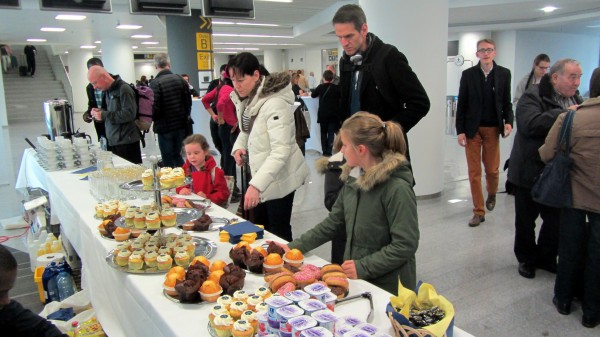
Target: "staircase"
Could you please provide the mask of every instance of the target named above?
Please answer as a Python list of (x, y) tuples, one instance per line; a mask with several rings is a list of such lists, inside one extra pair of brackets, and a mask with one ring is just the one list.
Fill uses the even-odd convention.
[[(12, 69), (6, 74), (3, 75), (4, 87), (6, 99), (7, 115), (9, 124), (36, 121), (44, 122), (44, 117), (43, 102), (52, 98), (68, 99), (64, 87), (61, 82), (57, 80), (52, 68), (47, 52), (43, 46), (36, 46), (37, 50), (35, 77), (27, 76), (20, 76), (18, 68)], [(12, 49), (15, 54), (19, 55), (19, 65), (26, 64), (26, 59), (22, 52), (24, 47), (15, 45)]]

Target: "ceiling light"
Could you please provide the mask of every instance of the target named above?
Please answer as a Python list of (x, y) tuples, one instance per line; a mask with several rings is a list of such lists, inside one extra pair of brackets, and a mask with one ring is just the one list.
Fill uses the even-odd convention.
[(257, 0), (255, 1), (271, 2), (276, 2), (287, 3), (291, 3), (294, 1), (292, 0)]
[(60, 27), (43, 27), (39, 30), (43, 31), (48, 32), (63, 32), (67, 29)]
[(98, 41), (94, 41), (95, 44), (101, 44), (101, 40), (96, 40)]
[(132, 35), (131, 38), (137, 38), (142, 39), (151, 38), (152, 36), (152, 35), (136, 34), (137, 35)]
[(249, 45), (270, 46), (301, 46), (305, 44), (287, 43), (258, 43), (238, 42), (213, 42), (213, 45)]
[(83, 49), (94, 49), (98, 46), (92, 45), (81, 45), (80, 48)]
[(241, 22), (237, 22), (236, 25), (240, 25), (255, 26), (260, 26), (273, 27), (277, 27), (280, 25), (276, 24), (258, 23), (251, 23)]
[(46, 39), (34, 38), (30, 38), (26, 40), (29, 42), (47, 42), (47, 40)]
[(138, 49), (138, 46), (134, 46), (136, 45), (132, 46), (132, 49)]
[(150, 49), (167, 49), (167, 47), (157, 46), (151, 46), (146, 48)]
[(66, 54), (67, 54), (70, 52), (68, 51), (63, 52)]
[(142, 28), (142, 26), (140, 25), (122, 24), (119, 24), (115, 27), (118, 29), (133, 30)]
[(155, 45), (159, 44), (159, 42), (151, 41), (144, 41), (146, 42), (142, 42), (142, 44), (147, 45)]
[(234, 22), (226, 21), (212, 21), (212, 24), (215, 25), (232, 25), (236, 24)]
[(259, 50), (259, 48), (244, 48), (240, 47), (236, 48), (232, 47), (229, 47), (225, 48), (214, 48), (214, 50), (247, 50), (245, 51), (254, 50)]
[(293, 38), (293, 36), (286, 36), (270, 35), (250, 34), (235, 34), (217, 33), (213, 33), (213, 36), (230, 37), (255, 37), (274, 38)]
[(588, 28), (600, 28), (600, 25), (592, 25), (590, 26), (585, 26)]
[(551, 6), (547, 6), (543, 8), (542, 9), (540, 9), (546, 13), (550, 13), (558, 9), (557, 7)]
[(80, 15), (60, 14), (56, 16), (55, 19), (60, 20), (79, 21), (86, 19), (86, 16), (84, 15)]

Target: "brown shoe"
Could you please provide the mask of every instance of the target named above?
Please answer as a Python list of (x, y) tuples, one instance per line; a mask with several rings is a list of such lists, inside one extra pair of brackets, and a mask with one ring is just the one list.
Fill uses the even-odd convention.
[(496, 203), (496, 196), (495, 194), (493, 195), (488, 195), (488, 197), (486, 201), (486, 207), (488, 211), (492, 211), (495, 207)]
[(480, 223), (485, 221), (485, 217), (483, 215), (479, 215), (475, 214), (476, 215), (473, 215), (472, 219), (469, 220), (468, 225), (471, 227), (476, 227), (480, 225)]

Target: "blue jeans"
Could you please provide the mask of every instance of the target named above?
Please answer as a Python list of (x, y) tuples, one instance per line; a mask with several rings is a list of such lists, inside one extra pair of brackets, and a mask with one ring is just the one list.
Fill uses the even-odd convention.
[(183, 165), (184, 161), (181, 155), (182, 144), (185, 137), (185, 132), (184, 128), (179, 130), (171, 131), (172, 132), (158, 134), (159, 149), (161, 153), (162, 159), (164, 166), (171, 167), (180, 167)]
[[(583, 298), (582, 309), (585, 316), (597, 317), (600, 313), (600, 214), (572, 208), (562, 209), (560, 228), (559, 257), (554, 293), (558, 300), (564, 303), (570, 303), (577, 289), (583, 287)], [(590, 223), (586, 224), (586, 215)]]

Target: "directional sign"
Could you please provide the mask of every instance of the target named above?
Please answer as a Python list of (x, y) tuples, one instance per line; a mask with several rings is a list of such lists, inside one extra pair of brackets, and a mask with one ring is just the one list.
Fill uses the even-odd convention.
[(203, 70), (212, 70), (213, 68), (213, 56), (211, 52), (198, 52), (197, 55), (198, 70), (202, 71)]
[(197, 32), (196, 35), (196, 40), (197, 50), (200, 51), (212, 51), (212, 43), (211, 34), (209, 33), (201, 33)]
[(202, 23), (201, 23), (199, 27), (201, 31), (202, 30), (209, 31), (212, 27), (212, 21), (210, 18), (206, 18), (202, 16), (199, 16), (200, 19)]

